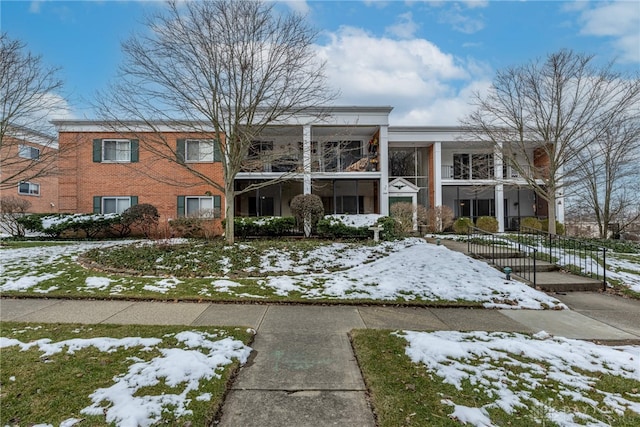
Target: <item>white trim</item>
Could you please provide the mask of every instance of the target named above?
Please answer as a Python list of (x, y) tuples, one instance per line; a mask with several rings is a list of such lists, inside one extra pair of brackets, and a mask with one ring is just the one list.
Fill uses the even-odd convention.
[[(132, 145), (130, 139), (106, 138), (101, 140), (101, 163), (131, 163), (132, 151)], [(128, 159), (124, 160), (119, 160), (105, 159), (105, 153), (106, 151), (105, 146), (107, 142), (116, 142), (116, 155), (118, 150), (117, 146), (119, 142), (120, 143), (128, 143)]]
[(434, 190), (434, 208), (437, 206), (441, 206), (443, 202), (442, 195), (442, 176), (441, 171), (442, 155), (441, 142), (436, 142), (433, 144), (434, 168), (434, 182), (432, 183)]

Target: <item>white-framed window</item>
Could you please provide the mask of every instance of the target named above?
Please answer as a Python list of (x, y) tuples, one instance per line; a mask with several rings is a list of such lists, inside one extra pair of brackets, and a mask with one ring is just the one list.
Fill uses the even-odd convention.
[(185, 160), (188, 162), (212, 162), (216, 160), (215, 157), (215, 141), (210, 139), (185, 139)]
[(40, 185), (35, 183), (25, 182), (21, 182), (18, 187), (18, 193), (22, 195), (32, 195), (36, 196), (40, 195)]
[(209, 219), (221, 217), (221, 196), (216, 195), (214, 196), (178, 196), (178, 216), (192, 217)]
[(119, 214), (123, 212), (131, 206), (131, 197), (102, 197), (101, 206), (101, 213), (104, 214), (116, 213)]
[(131, 140), (111, 139), (106, 139), (102, 141), (102, 162), (131, 162)]
[(39, 159), (40, 155), (40, 149), (26, 145), (19, 145), (19, 157), (23, 158), (36, 160)]
[(187, 217), (213, 218), (219, 216), (215, 214), (214, 205), (214, 197), (185, 197), (185, 207), (186, 211), (185, 213)]

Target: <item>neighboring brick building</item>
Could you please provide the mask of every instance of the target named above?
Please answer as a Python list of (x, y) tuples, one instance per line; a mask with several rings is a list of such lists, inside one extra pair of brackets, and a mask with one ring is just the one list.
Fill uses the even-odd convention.
[[(148, 132), (125, 133), (107, 132), (99, 123), (88, 121), (56, 121), (59, 131), (59, 141), (62, 151), (59, 164), (61, 174), (59, 182), (60, 193), (59, 200), (61, 212), (80, 213), (120, 213), (132, 205), (146, 203), (154, 205), (161, 215), (161, 224), (179, 216), (200, 214), (207, 217), (220, 218), (223, 196), (215, 187), (204, 183), (175, 161), (179, 161), (216, 182), (224, 182), (219, 150), (211, 137), (169, 131), (159, 134)], [(155, 152), (147, 148), (156, 138), (161, 138), (167, 145), (160, 144), (154, 145), (160, 151)]]
[[(449, 206), (457, 216), (477, 217), (486, 215), (497, 217), (500, 231), (518, 226), (521, 217), (541, 215), (543, 203), (510, 166), (504, 165), (492, 147), (463, 140), (464, 130), (456, 127), (389, 126), (390, 107), (332, 107), (330, 115), (317, 120), (312, 117), (292, 117), (288, 122), (268, 127), (253, 143), (243, 167), (233, 183), (239, 194), (235, 197), (234, 210), (236, 216), (290, 216), (290, 202), (295, 195), (313, 193), (321, 197), (327, 214), (388, 214), (390, 204), (407, 201), (427, 207)], [(223, 174), (219, 150), (212, 135), (174, 132), (167, 128), (158, 134), (144, 131), (144, 123), (127, 124), (141, 129), (134, 134), (106, 131), (112, 124), (90, 121), (56, 121), (62, 153), (60, 160), (60, 211), (77, 213), (92, 212), (120, 212), (135, 203), (149, 203), (157, 207), (161, 215), (160, 225), (178, 216), (224, 217), (224, 195), (212, 185), (205, 184), (184, 167), (189, 167), (211, 181), (223, 185)], [(558, 219), (563, 222), (563, 209), (559, 202)], [(534, 146), (525, 158), (533, 158)], [(159, 137), (160, 143), (149, 144)]]
[(58, 212), (58, 178), (57, 159), (59, 150), (57, 140), (51, 136), (21, 127), (12, 127), (5, 135), (0, 148), (0, 196), (12, 196), (29, 201), (31, 205), (29, 209), (29, 213), (41, 213)]

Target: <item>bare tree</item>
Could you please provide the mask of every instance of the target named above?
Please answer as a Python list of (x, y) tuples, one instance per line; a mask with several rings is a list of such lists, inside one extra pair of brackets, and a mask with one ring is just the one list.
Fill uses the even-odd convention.
[(486, 96), (476, 94), (473, 101), (476, 110), (461, 121), (476, 139), (492, 143), (503, 154), (503, 161), (511, 166), (539, 196), (548, 202), (549, 231), (555, 234), (556, 206), (556, 197), (575, 175), (577, 166), (576, 157), (594, 141), (598, 140), (616, 123), (616, 118), (626, 111), (637, 111), (640, 100), (640, 83), (637, 76), (629, 77), (613, 71), (611, 64), (601, 67), (595, 66), (593, 56), (581, 54), (568, 50), (562, 50), (546, 57), (544, 61), (537, 61), (498, 72), (491, 88)]
[(577, 179), (572, 187), (573, 197), (578, 208), (583, 205), (590, 212), (598, 225), (599, 234), (601, 238), (606, 238), (611, 225), (616, 222), (619, 226), (618, 232), (622, 231), (632, 222), (639, 218), (628, 213), (637, 207), (640, 202), (639, 186), (640, 174), (640, 120), (628, 112), (621, 116), (594, 141), (577, 155)]
[[(321, 107), (334, 97), (325, 87), (324, 64), (318, 61), (312, 49), (316, 34), (299, 14), (278, 14), (273, 9), (275, 4), (256, 1), (213, 0), (204, 2), (168, 2), (166, 10), (150, 17), (147, 22), (146, 32), (135, 35), (122, 46), (125, 57), (118, 80), (108, 94), (101, 96), (98, 102), (101, 116), (122, 129), (127, 123), (121, 119), (143, 120), (147, 128), (158, 130), (156, 138), (140, 139), (140, 146), (189, 171), (196, 178), (225, 194), (226, 239), (230, 244), (234, 242), (233, 226), (235, 189), (234, 180), (237, 174), (247, 166), (245, 160), (252, 146), (269, 125), (281, 123), (298, 114), (321, 115)], [(176, 146), (162, 136), (161, 127), (168, 127), (176, 131), (202, 133), (217, 141), (215, 149), (220, 151), (225, 183), (204, 174), (187, 162), (181, 161)], [(255, 190), (257, 185), (245, 187), (242, 192)]]
[[(26, 45), (20, 41), (11, 39), (3, 32), (0, 38), (0, 153), (2, 153), (2, 173), (0, 179), (0, 189), (15, 187), (19, 182), (50, 175), (56, 173), (55, 162), (57, 154), (56, 139), (50, 136), (52, 128), (48, 121), (51, 115), (61, 110), (65, 103), (58, 93), (63, 88), (63, 83), (57, 76), (60, 69), (44, 65), (41, 57), (26, 51)], [(34, 142), (48, 149), (29, 150), (25, 142)]]

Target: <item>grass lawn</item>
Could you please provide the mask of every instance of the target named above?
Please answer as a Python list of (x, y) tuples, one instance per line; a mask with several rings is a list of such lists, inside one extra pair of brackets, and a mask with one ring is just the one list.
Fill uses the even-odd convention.
[[(139, 424), (149, 419), (158, 424), (184, 425), (189, 421), (195, 426), (210, 425), (223, 401), (228, 383), (241, 364), (235, 354), (248, 353), (253, 334), (244, 328), (221, 328), (173, 326), (35, 324), (2, 322), (0, 326), (2, 349), (0, 376), (1, 396), (0, 425), (17, 425), (52, 424), (57, 426), (66, 420), (84, 420), (78, 425), (87, 426), (109, 425), (108, 419), (127, 425), (120, 417), (124, 412), (131, 417), (137, 415)], [(177, 357), (189, 365), (182, 368), (172, 357)]]
[[(355, 330), (351, 335), (354, 349), (369, 391), (379, 426), (460, 426), (462, 421), (487, 420), (497, 426), (546, 426), (565, 425), (570, 419), (576, 425), (601, 423), (613, 426), (640, 426), (640, 368), (635, 360), (640, 349), (636, 346), (625, 353), (612, 348), (572, 340), (530, 337), (520, 334), (480, 333), (476, 336), (453, 332), (429, 333), (430, 340), (422, 347), (412, 343), (413, 357), (421, 355), (423, 362), (414, 362), (407, 354), (409, 343), (402, 333), (380, 330)], [(462, 335), (455, 340), (446, 334)]]
[(34, 296), (38, 297), (172, 300), (226, 302), (268, 302), (368, 304), (372, 303), (461, 307), (511, 308), (515, 306), (538, 309), (557, 308), (560, 302), (525, 285), (505, 281), (502, 273), (481, 262), (439, 246), (427, 244), (423, 239), (412, 238), (390, 242), (356, 241), (330, 241), (314, 239), (273, 239), (242, 242), (229, 246), (220, 240), (206, 241), (114, 241), (68, 242), (64, 245), (40, 245), (14, 242), (0, 248), (3, 266), (0, 288), (3, 296)]

